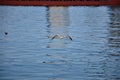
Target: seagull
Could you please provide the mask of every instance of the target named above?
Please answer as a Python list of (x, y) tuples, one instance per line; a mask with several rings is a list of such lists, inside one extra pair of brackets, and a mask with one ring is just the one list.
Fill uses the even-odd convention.
[(72, 40), (72, 38), (68, 35), (66, 36), (56, 35), (51, 38), (52, 40), (57, 38), (62, 39), (66, 38)]

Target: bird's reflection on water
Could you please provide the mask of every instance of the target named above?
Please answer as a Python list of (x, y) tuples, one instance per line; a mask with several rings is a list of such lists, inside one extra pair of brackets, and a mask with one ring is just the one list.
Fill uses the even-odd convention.
[(68, 32), (69, 22), (69, 16), (68, 7), (48, 7), (47, 11), (48, 13), (48, 18), (47, 19), (49, 20), (47, 20), (49, 24), (48, 27), (48, 33), (49, 35), (48, 36), (51, 40), (48, 46), (46, 47), (51, 48), (65, 48), (66, 47), (65, 44), (67, 44), (67, 41), (72, 40), (72, 39)]

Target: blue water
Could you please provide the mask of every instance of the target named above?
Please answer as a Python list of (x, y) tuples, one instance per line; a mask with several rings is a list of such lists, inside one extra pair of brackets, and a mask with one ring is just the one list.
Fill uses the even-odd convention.
[[(120, 80), (120, 7), (109, 7), (105, 6), (91, 7), (80, 6), (76, 7), (71, 6), (69, 7), (36, 7), (30, 6), (32, 7), (12, 6), (0, 6), (0, 80)], [(7, 35), (4, 33), (7, 32)]]

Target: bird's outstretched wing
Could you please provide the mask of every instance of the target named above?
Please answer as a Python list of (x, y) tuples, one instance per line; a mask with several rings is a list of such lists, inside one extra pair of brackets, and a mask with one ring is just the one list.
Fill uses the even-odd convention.
[(56, 35), (51, 38), (52, 40), (56, 38), (57, 37), (59, 36), (57, 35)]
[(72, 37), (71, 38), (68, 34), (67, 38), (70, 38), (68, 39), (73, 40)]

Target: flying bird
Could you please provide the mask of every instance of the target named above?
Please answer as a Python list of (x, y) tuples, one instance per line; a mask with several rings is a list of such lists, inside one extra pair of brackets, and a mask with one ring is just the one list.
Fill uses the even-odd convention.
[(52, 40), (55, 39), (65, 39), (66, 38), (72, 40), (72, 38), (68, 35), (66, 36), (56, 35), (51, 38)]

